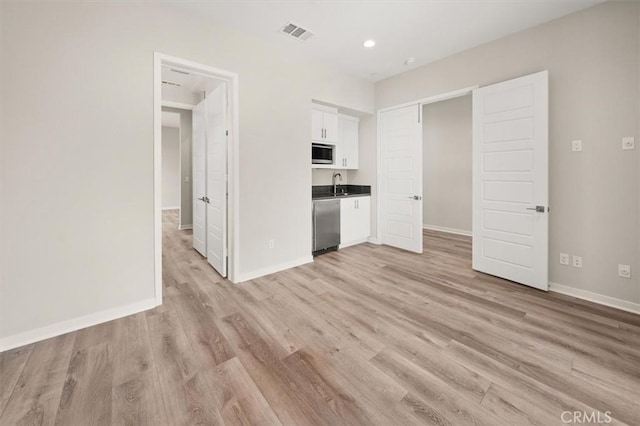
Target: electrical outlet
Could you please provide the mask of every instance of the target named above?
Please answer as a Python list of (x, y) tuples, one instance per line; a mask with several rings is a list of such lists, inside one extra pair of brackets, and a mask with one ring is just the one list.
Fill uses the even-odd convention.
[(622, 149), (625, 150), (631, 150), (635, 149), (635, 142), (633, 137), (626, 137), (622, 138)]
[(569, 265), (569, 254), (564, 253), (560, 253), (560, 256), (559, 261), (561, 265)]
[(273, 239), (270, 239), (268, 242), (268, 247), (269, 249), (273, 249), (275, 245), (275, 243)]
[(582, 151), (582, 141), (580, 140), (573, 140), (572, 143), (572, 151), (574, 152), (578, 152)]
[(630, 279), (631, 277), (631, 269), (630, 265), (619, 264), (618, 267), (618, 276), (623, 278)]
[(580, 256), (578, 256), (574, 255), (573, 257), (572, 266), (578, 268), (582, 268), (582, 264), (583, 258)]

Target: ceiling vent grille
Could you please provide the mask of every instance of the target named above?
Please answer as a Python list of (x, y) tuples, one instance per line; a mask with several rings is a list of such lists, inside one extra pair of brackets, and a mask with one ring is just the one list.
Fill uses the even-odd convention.
[(166, 80), (162, 80), (162, 84), (164, 84), (172, 86), (180, 87), (183, 85), (179, 83)]
[(312, 37), (313, 33), (308, 30), (290, 22), (285, 26), (281, 28), (280, 32), (296, 39), (305, 41)]

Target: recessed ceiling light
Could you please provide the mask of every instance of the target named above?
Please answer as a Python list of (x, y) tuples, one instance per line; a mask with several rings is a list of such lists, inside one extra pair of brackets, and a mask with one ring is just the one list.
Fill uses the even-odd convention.
[(406, 59), (404, 63), (406, 64), (404, 65), (410, 65), (414, 63), (416, 59), (414, 57), (410, 57)]
[(363, 46), (369, 48), (374, 47), (376, 43), (375, 42), (374, 40), (366, 40), (363, 44)]

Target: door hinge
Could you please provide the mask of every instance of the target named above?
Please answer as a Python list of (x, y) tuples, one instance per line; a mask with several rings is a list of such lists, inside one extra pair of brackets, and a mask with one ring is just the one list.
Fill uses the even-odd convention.
[(227, 129), (226, 134), (227, 137), (229, 135), (229, 131)]

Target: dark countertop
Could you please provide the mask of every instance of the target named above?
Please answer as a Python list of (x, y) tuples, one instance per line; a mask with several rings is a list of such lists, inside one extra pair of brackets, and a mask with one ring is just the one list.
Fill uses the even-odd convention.
[(337, 186), (337, 194), (333, 195), (333, 185), (318, 185), (312, 186), (312, 200), (328, 199), (345, 198), (367, 196), (371, 196), (371, 187), (364, 185), (356, 185), (346, 184)]

